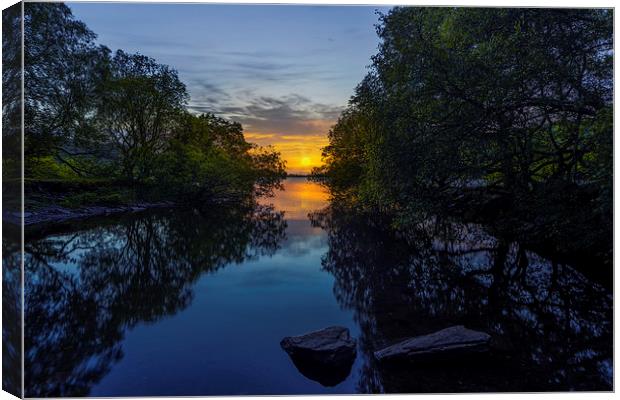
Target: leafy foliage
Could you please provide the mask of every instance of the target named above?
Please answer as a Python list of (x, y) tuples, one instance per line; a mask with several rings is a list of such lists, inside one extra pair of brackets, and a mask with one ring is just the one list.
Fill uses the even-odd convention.
[(157, 154), (165, 149), (175, 130), (179, 128), (179, 115), (183, 112), (188, 96), (185, 86), (179, 79), (176, 72), (165, 65), (158, 64), (151, 58), (137, 54), (131, 55), (119, 50), (111, 60), (108, 74), (101, 87), (96, 120), (100, 130), (113, 148), (120, 161), (123, 176), (131, 181), (143, 179), (149, 175)]
[[(397, 7), (382, 17), (377, 32), (382, 41), (369, 73), (359, 85), (348, 107), (330, 133), (330, 144), (324, 150), (325, 167), (314, 172), (334, 189), (353, 197), (362, 207), (391, 212), (404, 224), (416, 219), (423, 213), (452, 210), (460, 198), (475, 190), (482, 197), (464, 207), (483, 215), (488, 212), (487, 199), (500, 196), (506, 225), (523, 226), (525, 222), (535, 224), (540, 236), (568, 239), (566, 228), (573, 223), (573, 231), (593, 231), (607, 240), (611, 231), (612, 110), (613, 14), (611, 10), (432, 8)], [(581, 239), (572, 232), (570, 246)], [(524, 233), (532, 229), (516, 229)]]
[(67, 6), (61, 3), (29, 3), (25, 5), (24, 24), (24, 63), (25, 151), (28, 156), (48, 155), (56, 153), (60, 158), (73, 152), (73, 141), (85, 131), (89, 130), (90, 117), (95, 107), (94, 97), (103, 74), (103, 68), (109, 52), (107, 48), (95, 45), (94, 40), (96, 35), (81, 22), (75, 19)]

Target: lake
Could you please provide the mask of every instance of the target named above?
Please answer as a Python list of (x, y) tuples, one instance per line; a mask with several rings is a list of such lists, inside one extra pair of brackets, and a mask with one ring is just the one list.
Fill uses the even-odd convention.
[[(169, 209), (91, 219), (26, 232), (25, 380), (27, 397), (64, 396), (120, 396), (369, 393), (386, 392), (427, 392), (611, 390), (613, 373), (612, 293), (565, 264), (544, 258), (514, 242), (490, 235), (483, 227), (435, 218), (422, 221), (413, 233), (396, 234), (382, 224), (330, 203), (326, 189), (303, 178), (288, 178), (274, 197), (259, 199), (258, 203), (193, 210)], [(494, 354), (480, 361), (465, 359), (428, 366), (410, 365), (392, 368), (377, 364), (372, 352), (407, 337), (426, 334), (457, 324), (490, 333), (494, 339)], [(357, 341), (358, 355), (346, 380), (327, 387), (301, 373), (280, 346), (280, 339), (333, 325), (346, 326)], [(3, 266), (16, 252), (5, 239)]]

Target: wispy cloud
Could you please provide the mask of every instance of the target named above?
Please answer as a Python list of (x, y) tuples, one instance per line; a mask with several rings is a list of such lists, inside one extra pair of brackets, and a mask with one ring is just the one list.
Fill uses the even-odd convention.
[(258, 95), (248, 92), (237, 93), (235, 97), (226, 96), (221, 98), (217, 98), (218, 91), (213, 91), (214, 101), (209, 104), (204, 104), (209, 100), (205, 97), (203, 102), (193, 102), (189, 107), (196, 112), (212, 112), (223, 115), (240, 122), (250, 131), (257, 133), (276, 133), (284, 135), (326, 134), (330, 127), (336, 120), (344, 107), (317, 103), (302, 95), (292, 94), (280, 97), (273, 97)]
[(248, 99), (246, 106), (224, 107), (221, 111), (242, 122), (250, 131), (266, 133), (276, 132), (287, 135), (326, 134), (329, 128), (335, 121), (342, 110), (342, 106), (327, 105), (314, 102), (307, 98), (296, 94), (293, 94), (279, 98), (262, 96)]

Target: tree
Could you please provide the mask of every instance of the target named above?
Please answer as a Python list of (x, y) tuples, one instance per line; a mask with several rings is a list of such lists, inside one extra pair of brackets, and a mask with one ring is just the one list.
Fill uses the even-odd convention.
[(131, 181), (146, 179), (151, 172), (156, 155), (165, 149), (169, 140), (180, 126), (180, 119), (183, 114), (188, 97), (185, 85), (179, 80), (177, 72), (166, 65), (158, 64), (151, 58), (138, 54), (128, 54), (119, 49), (111, 60), (109, 72), (100, 92), (97, 117), (99, 129), (107, 135), (110, 142), (120, 159), (123, 176)]
[(3, 51), (2, 60), (2, 86), (3, 90), (2, 109), (3, 137), (3, 174), (5, 178), (9, 176), (18, 177), (21, 173), (18, 161), (21, 156), (21, 96), (22, 70), (21, 65), (22, 61), (21, 54), (21, 29), (22, 17), (21, 3), (3, 10), (2, 47)]
[[(612, 13), (606, 10), (479, 9), (465, 8), (395, 8), (383, 17), (377, 30), (382, 42), (369, 74), (357, 89), (349, 108), (332, 132), (330, 146), (325, 149), (328, 171), (335, 173), (352, 154), (364, 154), (362, 182), (380, 179), (384, 192), (396, 194), (393, 202), (409, 203), (410, 199), (437, 195), (457, 186), (485, 180), (487, 185), (499, 187), (514, 193), (526, 193), (551, 180), (583, 184), (585, 165), (597, 139), (588, 126), (607, 113), (612, 101)], [(357, 151), (341, 143), (356, 136)], [(354, 166), (345, 170), (359, 168), (359, 161)], [(357, 128), (367, 119), (363, 129)]]
[(166, 187), (175, 192), (175, 196), (204, 199), (229, 198), (254, 192), (267, 193), (276, 186), (285, 175), (284, 164), (279, 153), (270, 148), (259, 147), (245, 140), (241, 124), (218, 117), (212, 114), (194, 115), (186, 112), (181, 119), (181, 124), (168, 144), (167, 150), (159, 157), (154, 175), (162, 187)]
[(65, 158), (82, 154), (77, 148), (77, 141), (84, 141), (84, 136), (91, 132), (95, 93), (101, 80), (109, 51), (106, 47), (94, 45), (96, 35), (86, 27), (84, 23), (75, 19), (67, 6), (61, 3), (26, 3), (24, 7), (24, 69), (25, 151), (27, 157), (39, 157), (51, 154), (74, 169), (78, 168)]
[[(325, 166), (321, 172), (330, 187), (349, 193), (358, 206), (393, 215), (396, 226), (408, 227), (431, 214), (450, 213), (492, 222), (496, 228), (553, 251), (594, 255), (604, 264), (611, 261), (612, 111), (613, 13), (609, 10), (432, 8), (397, 7), (382, 17), (377, 30), (381, 43), (368, 74), (356, 89), (348, 108), (330, 133), (330, 144), (324, 150)], [(497, 202), (496, 215), (491, 215), (486, 205)]]

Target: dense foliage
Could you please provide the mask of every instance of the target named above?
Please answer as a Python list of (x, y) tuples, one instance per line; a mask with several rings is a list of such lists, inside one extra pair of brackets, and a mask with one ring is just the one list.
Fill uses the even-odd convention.
[[(60, 191), (77, 182), (82, 182), (81, 191), (89, 190), (87, 186), (101, 187), (101, 181), (112, 182), (113, 190), (127, 189), (122, 193), (149, 199), (171, 196), (201, 200), (244, 193), (270, 190), (284, 175), (284, 164), (277, 152), (270, 148), (260, 148), (244, 140), (242, 125), (211, 115), (194, 115), (187, 110), (188, 91), (175, 70), (142, 54), (129, 54), (121, 50), (115, 52), (95, 43), (96, 35), (73, 16), (70, 9), (62, 3), (26, 3), (24, 7), (24, 86), (24, 147), (26, 188), (43, 187), (47, 190)], [(4, 68), (3, 83), (10, 93), (19, 93), (18, 86), (19, 57), (20, 41), (12, 33), (20, 24), (20, 12), (4, 12), (5, 38), (3, 49), (9, 68)], [(3, 139), (9, 149), (4, 152), (5, 178), (20, 167), (19, 129), (6, 129)], [(3, 104), (6, 126), (17, 125), (20, 119), (20, 98), (7, 96)]]
[[(426, 214), (455, 209), (469, 215), (484, 215), (539, 243), (552, 238), (566, 247), (588, 247), (602, 240), (607, 250), (611, 249), (612, 176), (613, 14), (612, 10), (431, 8), (397, 8), (382, 16), (377, 30), (381, 43), (368, 74), (359, 85), (349, 105), (329, 134), (330, 143), (323, 151), (325, 166), (315, 171), (333, 190), (353, 199), (362, 208), (393, 213), (397, 225), (406, 225)], [(489, 215), (493, 201), (500, 214)]]

